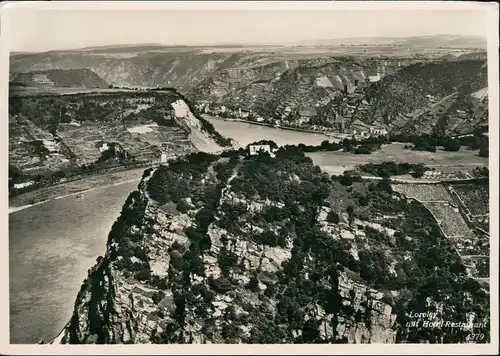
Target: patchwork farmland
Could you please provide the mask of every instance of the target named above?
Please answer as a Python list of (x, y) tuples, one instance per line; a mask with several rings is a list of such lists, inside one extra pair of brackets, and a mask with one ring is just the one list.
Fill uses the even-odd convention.
[(393, 190), (394, 190), (408, 197), (409, 198), (417, 200), (421, 202), (443, 202), (454, 203), (454, 199), (443, 185), (437, 184), (393, 184)]
[(433, 215), (441, 228), (446, 237), (450, 238), (463, 237), (469, 237), (471, 238), (475, 236), (474, 234), (465, 221), (459, 211), (458, 207), (446, 203), (434, 202), (425, 202), (424, 205)]
[(95, 163), (102, 157), (103, 149), (107, 145), (119, 145), (128, 156), (140, 162), (159, 161), (162, 156), (170, 157), (195, 151), (195, 147), (188, 137), (192, 130), (187, 121), (176, 118), (170, 103), (179, 99), (175, 93), (165, 92), (115, 92), (111, 93), (62, 95), (58, 96), (44, 95), (28, 97), (10, 97), (9, 146), (10, 151), (9, 164), (15, 167), (25, 174), (34, 175), (57, 171), (68, 166), (74, 168)]
[(393, 184), (393, 190), (404, 195), (409, 198), (419, 201), (430, 211), (440, 227), (442, 232), (453, 244), (457, 252), (460, 256), (470, 276), (474, 278), (483, 279), (489, 277), (489, 255), (490, 251), (488, 230), (489, 219), (488, 215), (489, 193), (487, 184), (473, 182), (475, 183), (463, 183), (445, 186), (444, 184)]
[(125, 151), (140, 161), (152, 161), (160, 158), (160, 152), (174, 152), (181, 154), (190, 152), (191, 146), (188, 139), (188, 134), (184, 129), (173, 127), (163, 127), (155, 126), (151, 131), (139, 133), (130, 133), (126, 125), (117, 124), (113, 126), (89, 123), (80, 126), (70, 125), (72, 124), (60, 125), (58, 133), (71, 151), (79, 158), (78, 162), (81, 164), (86, 164), (94, 162), (100, 157), (101, 153), (98, 148), (97, 143), (102, 142), (118, 142)]

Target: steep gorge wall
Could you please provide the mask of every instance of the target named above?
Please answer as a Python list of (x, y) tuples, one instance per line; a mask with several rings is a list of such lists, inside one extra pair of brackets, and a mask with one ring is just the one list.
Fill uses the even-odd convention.
[[(193, 272), (183, 275), (176, 269), (187, 260), (179, 260), (178, 249), (190, 250), (191, 243), (184, 233), (185, 229), (195, 224), (192, 213), (182, 214), (169, 214), (149, 196), (146, 186), (155, 172), (149, 170), (135, 192), (128, 197), (121, 214), (110, 233), (105, 256), (92, 268), (77, 297), (72, 318), (53, 343), (88, 343), (211, 343), (256, 342), (256, 337), (262, 339), (271, 335), (255, 336), (262, 332), (258, 324), (266, 325), (265, 319), (277, 313), (277, 300), (265, 297), (257, 298), (257, 294), (243, 288), (252, 280), (254, 271), (264, 274), (282, 273), (282, 264), (291, 258), (291, 246), (270, 248), (243, 240), (228, 233), (213, 224), (207, 229), (211, 240), (211, 247), (203, 253), (204, 273)], [(332, 313), (313, 303), (306, 310), (305, 321), (318, 329), (318, 337), (324, 340), (344, 340), (351, 343), (395, 343), (396, 332), (393, 328), (396, 316), (391, 313), (391, 307), (380, 300), (382, 294), (352, 280), (341, 272), (337, 285), (338, 290), (337, 301), (371, 322), (366, 324), (352, 315)], [(239, 280), (240, 287), (228, 292), (221, 291), (222, 286), (212, 283), (222, 280), (221, 259), (229, 250), (231, 256), (238, 256), (238, 263), (247, 266), (231, 275), (233, 280)], [(288, 342), (303, 337), (304, 330), (301, 326), (283, 325), (285, 329), (274, 337), (274, 342)], [(226, 186), (220, 191), (219, 204), (234, 201), (228, 176)], [(143, 268), (150, 269), (152, 274), (150, 281), (146, 281), (139, 272)], [(260, 289), (266, 289), (270, 285), (259, 282)], [(163, 280), (158, 284), (151, 284), (151, 280)], [(206, 298), (211, 301), (207, 305), (202, 301)], [(184, 296), (178, 294), (183, 289)]]
[[(380, 186), (368, 188), (363, 182), (348, 188), (333, 182), (302, 154), (290, 148), (278, 150), (275, 156), (242, 157), (233, 152), (224, 157), (202, 153), (192, 154), (146, 172), (138, 190), (129, 196), (120, 216), (109, 234), (106, 254), (90, 272), (77, 298), (73, 318), (54, 342), (63, 343), (328, 343), (465, 342), (468, 330), (411, 326), (411, 312), (432, 311), (435, 320), (489, 323), (488, 294), (478, 283), (468, 278), (456, 252), (422, 206)], [(357, 217), (344, 212), (345, 204), (354, 203), (362, 191), (364, 203), (355, 208)]]

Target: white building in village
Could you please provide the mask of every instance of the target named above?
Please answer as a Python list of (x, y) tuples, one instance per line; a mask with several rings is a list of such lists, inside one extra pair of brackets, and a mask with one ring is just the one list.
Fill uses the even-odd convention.
[(368, 76), (369, 82), (373, 83), (376, 82), (380, 81), (381, 80), (381, 76), (380, 73), (375, 74), (377, 75), (370, 75)]
[(423, 177), (426, 178), (438, 178), (443, 176), (443, 173), (440, 171), (425, 171)]
[(271, 149), (270, 145), (250, 145), (249, 148), (249, 155), (257, 155), (262, 152), (266, 152), (270, 154), (272, 156), (274, 155), (272, 150)]
[(20, 189), (30, 186), (34, 184), (34, 181), (27, 181), (29, 182), (17, 183), (19, 184), (14, 184), (14, 188), (16, 189)]
[(110, 148), (108, 144), (109, 143), (105, 143), (105, 142), (101, 144), (98, 148), (100, 153), (101, 153), (108, 150)]
[(387, 130), (383, 128), (379, 128), (371, 127), (369, 130), (370, 134), (377, 135), (387, 135), (388, 133), (388, 131)]

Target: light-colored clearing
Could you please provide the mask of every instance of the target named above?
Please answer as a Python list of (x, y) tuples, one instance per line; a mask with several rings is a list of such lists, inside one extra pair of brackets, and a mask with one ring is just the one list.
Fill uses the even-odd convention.
[(340, 174), (346, 170), (350, 170), (359, 165), (371, 163), (380, 163), (388, 161), (392, 161), (398, 163), (411, 163), (415, 164), (420, 163), (432, 168), (448, 168), (447, 170), (454, 167), (459, 170), (470, 170), (477, 166), (488, 166), (488, 157), (477, 157), (478, 151), (471, 151), (463, 146), (459, 152), (450, 152), (439, 150), (436, 153), (420, 151), (413, 151), (409, 149), (404, 149), (405, 143), (393, 143), (388, 145), (383, 145), (380, 150), (367, 155), (348, 153), (338, 151), (326, 152), (315, 152), (307, 153), (307, 156), (313, 159), (314, 163), (322, 168), (322, 170), (330, 174)]
[(188, 106), (183, 100), (180, 99), (175, 102), (172, 105), (175, 111), (175, 116), (180, 119), (184, 121), (184, 123), (190, 127), (191, 131), (189, 138), (190, 140), (198, 150), (209, 153), (214, 153), (218, 152), (222, 150), (207, 133), (201, 130), (201, 124), (199, 120), (193, 115)]
[(159, 127), (156, 123), (152, 123), (154, 124), (141, 125), (127, 128), (127, 132), (128, 131), (131, 133), (137, 133), (142, 134), (152, 132), (154, 131), (153, 128), (157, 128)]

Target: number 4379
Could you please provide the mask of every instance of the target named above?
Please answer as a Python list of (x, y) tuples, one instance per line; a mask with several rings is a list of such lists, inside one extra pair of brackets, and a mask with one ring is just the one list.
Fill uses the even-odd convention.
[(485, 336), (485, 334), (481, 333), (478, 334), (472, 333), (468, 335), (466, 339), (467, 339), (468, 342), (475, 342), (479, 341), (484, 340)]

